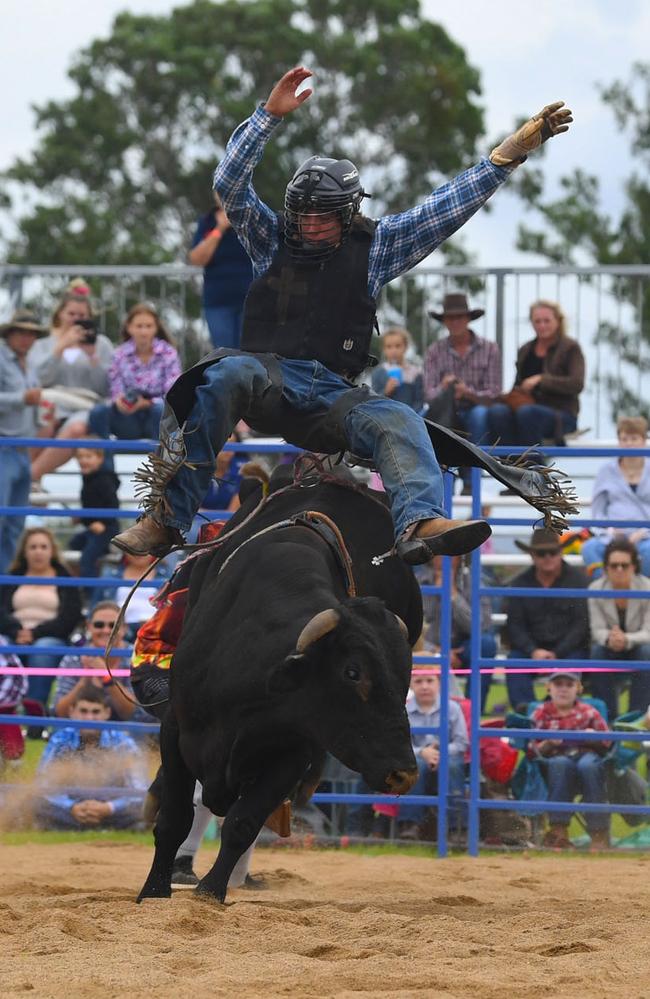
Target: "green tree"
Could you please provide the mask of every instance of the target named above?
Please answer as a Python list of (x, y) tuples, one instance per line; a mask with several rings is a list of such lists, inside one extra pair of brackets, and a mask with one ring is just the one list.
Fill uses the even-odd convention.
[[(613, 115), (620, 130), (628, 136), (637, 167), (624, 186), (624, 205), (618, 217), (613, 217), (603, 208), (601, 184), (597, 177), (580, 168), (560, 180), (561, 195), (553, 199), (546, 198), (541, 169), (530, 170), (515, 181), (519, 193), (530, 207), (539, 212), (543, 223), (542, 229), (520, 224), (517, 243), (519, 249), (539, 254), (556, 264), (638, 265), (650, 263), (650, 63), (638, 63), (633, 66), (628, 81), (617, 81), (600, 90), (603, 101)], [(613, 282), (612, 290), (617, 299), (631, 307), (635, 319), (631, 328), (623, 330), (619, 324), (602, 322), (596, 334), (614, 347), (618, 356), (635, 370), (650, 371), (650, 363), (639, 350), (639, 338), (650, 343), (650, 282), (622, 276)], [(603, 379), (609, 392), (614, 412), (638, 410), (650, 415), (649, 403), (638, 395), (624, 380), (610, 374)]]
[[(109, 37), (95, 40), (77, 55), (68, 73), (77, 91), (68, 101), (52, 101), (36, 109), (38, 143), (30, 157), (16, 161), (3, 177), (5, 204), (20, 234), (6, 245), (9, 261), (76, 264), (161, 263), (183, 259), (195, 218), (211, 204), (211, 177), (229, 136), (288, 67), (303, 62), (316, 72), (315, 95), (299, 113), (288, 118), (271, 142), (256, 173), (256, 189), (273, 208), (280, 208), (285, 184), (300, 160), (317, 151), (355, 159), (374, 195), (371, 214), (411, 206), (437, 182), (471, 162), (483, 125), (478, 72), (468, 64), (463, 50), (439, 26), (423, 18), (417, 0), (196, 0), (161, 17), (118, 14)], [(21, 214), (18, 205), (31, 206)]]

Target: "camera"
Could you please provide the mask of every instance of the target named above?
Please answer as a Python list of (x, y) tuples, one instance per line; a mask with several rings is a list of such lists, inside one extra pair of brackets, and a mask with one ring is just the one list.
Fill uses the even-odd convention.
[(81, 327), (85, 331), (80, 343), (88, 345), (96, 343), (97, 337), (97, 331), (95, 319), (77, 319), (74, 325)]

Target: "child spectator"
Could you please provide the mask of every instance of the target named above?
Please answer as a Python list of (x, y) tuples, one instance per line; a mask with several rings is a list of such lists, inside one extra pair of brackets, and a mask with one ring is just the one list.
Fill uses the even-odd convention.
[[(41, 827), (51, 829), (128, 828), (140, 823), (145, 790), (147, 785), (145, 760), (134, 741), (128, 734), (114, 730), (97, 730), (72, 727), (55, 731), (48, 740), (37, 770), (40, 783), (48, 788), (36, 805), (36, 818)], [(69, 713), (71, 720), (104, 722), (110, 720), (111, 710), (105, 692), (88, 682), (77, 692)]]
[[(90, 447), (77, 449), (76, 455), (82, 475), (81, 504), (82, 508), (110, 508), (119, 509), (118, 491), (119, 487), (119, 480), (116, 474), (104, 466), (104, 450)], [(81, 551), (80, 570), (80, 577), (92, 577), (97, 575), (99, 559), (107, 554), (110, 540), (119, 529), (119, 524), (116, 517), (81, 518), (81, 523), (87, 525), (71, 539), (70, 545), (72, 549)]]
[(403, 402), (419, 413), (423, 410), (424, 400), (422, 370), (416, 365), (406, 360), (406, 353), (410, 344), (410, 336), (405, 329), (391, 328), (382, 337), (382, 352), (384, 360), (372, 373), (372, 388), (376, 393), (388, 396), (396, 401)]
[[(129, 679), (114, 680), (106, 672), (104, 657), (105, 647), (120, 610), (119, 605), (112, 601), (102, 601), (94, 606), (87, 624), (86, 644), (96, 647), (98, 651), (97, 655), (79, 655), (72, 653), (63, 657), (59, 669), (79, 669), (99, 671), (90, 676), (61, 676), (57, 678), (52, 696), (53, 713), (58, 717), (67, 717), (79, 691), (90, 683), (105, 693), (111, 710), (109, 720), (148, 722), (154, 720), (145, 710), (136, 705), (132, 688)], [(111, 670), (124, 669), (128, 662), (128, 658), (114, 657), (108, 660)], [(118, 632), (115, 648), (124, 647), (124, 626)]]
[[(554, 736), (539, 740), (531, 740), (528, 753), (541, 757), (545, 768), (548, 786), (548, 801), (569, 802), (580, 792), (585, 803), (603, 803), (607, 801), (603, 758), (612, 743), (606, 740), (566, 741)], [(555, 733), (563, 731), (607, 732), (609, 727), (596, 708), (578, 699), (582, 690), (579, 673), (557, 670), (549, 676), (548, 687), (550, 698), (537, 707), (531, 717), (534, 728), (551, 730)], [(549, 813), (550, 826), (544, 838), (544, 845), (557, 848), (570, 848), (572, 844), (568, 837), (570, 812)], [(593, 848), (607, 848), (609, 844), (609, 816), (604, 813), (586, 813), (586, 823)]]

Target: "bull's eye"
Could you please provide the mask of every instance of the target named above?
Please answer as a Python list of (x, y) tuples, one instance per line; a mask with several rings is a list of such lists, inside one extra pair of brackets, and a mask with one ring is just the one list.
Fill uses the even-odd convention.
[(344, 674), (345, 678), (355, 683), (359, 683), (362, 679), (362, 675), (361, 670), (357, 667), (351, 666), (345, 667)]

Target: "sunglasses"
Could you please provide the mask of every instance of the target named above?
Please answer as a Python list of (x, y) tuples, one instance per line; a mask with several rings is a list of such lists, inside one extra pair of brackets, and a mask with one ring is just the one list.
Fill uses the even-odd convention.
[(562, 553), (560, 548), (556, 548), (554, 549), (538, 549), (533, 552), (535, 556), (540, 558), (549, 557), (554, 557)]
[(91, 623), (91, 627), (96, 630), (113, 628), (115, 624), (115, 621), (106, 621), (97, 619)]
[(607, 563), (606, 568), (611, 569), (628, 569), (632, 567), (632, 562), (626, 562), (625, 563), (619, 562), (613, 562), (611, 561)]

